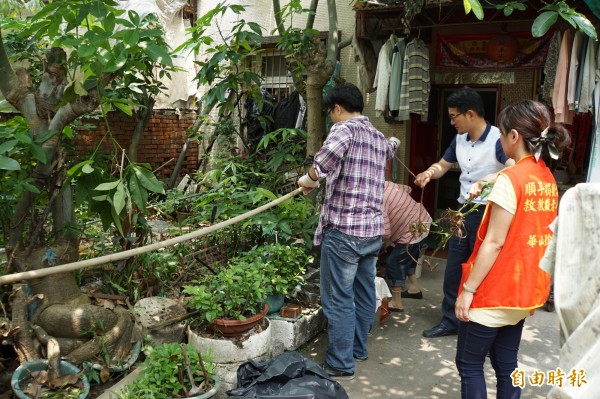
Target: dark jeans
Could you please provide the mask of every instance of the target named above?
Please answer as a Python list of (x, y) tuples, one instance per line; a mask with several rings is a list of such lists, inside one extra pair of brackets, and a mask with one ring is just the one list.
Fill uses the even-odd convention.
[(414, 274), (416, 270), (416, 266), (420, 251), (420, 243), (413, 244), (397, 244), (388, 251), (388, 256), (386, 262), (386, 273), (388, 281), (388, 285), (391, 287), (404, 287), (407, 276)]
[(455, 361), (461, 378), (461, 399), (487, 399), (487, 393), (484, 372), (484, 364), (486, 356), (489, 352), (491, 363), (497, 377), (497, 399), (519, 399), (522, 391), (519, 386), (514, 387), (511, 375), (518, 367), (517, 357), (523, 328), (524, 320), (514, 325), (492, 328), (473, 322), (460, 323)]
[(455, 304), (462, 275), (462, 264), (466, 262), (472, 253), (476, 239), (477, 231), (482, 219), (485, 207), (484, 205), (480, 205), (479, 207), (466, 215), (464, 221), (464, 225), (466, 232), (466, 238), (451, 237), (448, 246), (448, 256), (444, 274), (442, 310), (443, 316), (441, 323), (448, 329), (454, 330), (458, 329), (459, 323), (455, 314)]
[(328, 333), (329, 343), (325, 358), (325, 362), (330, 366), (341, 371), (355, 372), (354, 358), (368, 358), (367, 341), (368, 334), (372, 326), (376, 307), (376, 293), (375, 284), (377, 256), (381, 247), (382, 241), (380, 236), (365, 238), (357, 237), (345, 234), (333, 228), (327, 228), (324, 233), (321, 249), (320, 272), (320, 285), (321, 302), (324, 313), (328, 321)]

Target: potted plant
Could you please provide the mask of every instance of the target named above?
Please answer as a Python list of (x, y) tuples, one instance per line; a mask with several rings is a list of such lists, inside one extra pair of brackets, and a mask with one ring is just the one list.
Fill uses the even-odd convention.
[(228, 266), (216, 274), (206, 276), (196, 281), (194, 285), (184, 286), (184, 293), (188, 295), (187, 306), (193, 311), (198, 311), (201, 315), (201, 324), (207, 325), (212, 331), (224, 336), (234, 336), (243, 334), (253, 328), (263, 318), (267, 311), (265, 301), (268, 291), (269, 282), (266, 264), (259, 259), (246, 256), (232, 258), (228, 263)]
[(88, 396), (90, 388), (89, 382), (87, 378), (78, 367), (66, 361), (61, 360), (58, 367), (59, 371), (57, 376), (52, 376), (48, 364), (48, 360), (42, 359), (35, 359), (27, 362), (18, 367), (13, 374), (11, 380), (11, 388), (18, 399), (26, 399), (37, 398), (41, 393), (45, 397), (58, 397), (66, 399), (84, 399)]
[[(219, 388), (221, 382), (216, 378), (210, 354), (199, 354), (187, 344), (182, 348), (179, 343), (165, 343), (146, 350), (146, 359), (140, 367), (143, 368), (137, 379), (119, 394), (119, 399), (135, 399), (148, 398), (157, 399), (180, 398), (209, 398), (215, 395)], [(193, 376), (193, 383), (190, 379), (189, 375)]]
[(252, 256), (260, 256), (265, 264), (269, 281), (267, 301), (269, 308), (268, 313), (275, 313), (283, 306), (285, 295), (292, 289), (303, 282), (303, 275), (305, 270), (305, 266), (310, 258), (302, 247), (294, 245), (276, 244), (263, 245), (255, 248), (251, 253)]

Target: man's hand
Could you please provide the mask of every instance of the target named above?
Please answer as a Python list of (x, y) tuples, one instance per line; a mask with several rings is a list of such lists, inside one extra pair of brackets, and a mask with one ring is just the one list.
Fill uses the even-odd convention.
[(399, 139), (394, 136), (390, 138), (389, 140), (397, 149), (400, 146), (401, 142)]
[(314, 180), (307, 174), (305, 174), (298, 179), (298, 184), (299, 186), (304, 188), (303, 192), (305, 196), (306, 195), (309, 194), (313, 189), (317, 188), (321, 185), (320, 184), (318, 180)]
[(415, 184), (422, 188), (424, 188), (429, 182), (433, 174), (429, 169), (417, 175), (415, 180)]

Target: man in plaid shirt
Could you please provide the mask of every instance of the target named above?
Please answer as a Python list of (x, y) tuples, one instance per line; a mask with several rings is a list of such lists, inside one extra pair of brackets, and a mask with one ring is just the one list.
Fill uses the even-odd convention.
[(375, 269), (384, 231), (382, 211), (386, 160), (393, 158), (400, 141), (394, 137), (388, 141), (383, 134), (372, 125), (367, 117), (362, 115), (364, 104), (362, 95), (356, 86), (346, 83), (329, 90), (324, 98), (324, 103), (334, 124), (323, 146), (314, 157), (314, 162), (307, 174), (299, 179), (298, 184), (306, 188), (305, 194), (318, 187), (320, 178), (326, 178), (326, 193), (314, 239), (314, 245), (321, 245), (321, 303), (328, 322), (329, 345), (325, 358), (324, 369), (333, 378), (350, 379), (354, 377), (355, 361), (367, 361), (368, 355), (366, 344), (376, 308)]

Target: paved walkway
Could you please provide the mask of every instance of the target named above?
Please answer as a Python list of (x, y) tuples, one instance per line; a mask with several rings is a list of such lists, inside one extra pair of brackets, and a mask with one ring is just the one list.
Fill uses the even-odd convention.
[[(405, 299), (403, 303), (405, 308), (405, 313), (394, 313), (382, 324), (374, 328), (368, 342), (370, 357), (368, 361), (357, 363), (355, 380), (341, 382), (351, 399), (376, 398), (420, 398), (427, 399), (460, 398), (460, 381), (454, 361), (456, 341), (456, 336), (427, 339), (421, 336), (421, 332), (439, 322), (441, 315), (440, 309), (443, 274), (445, 265), (445, 260), (433, 259), (440, 265), (433, 271), (423, 270), (421, 281), (425, 298), (421, 300)], [(519, 354), (519, 367), (527, 378), (537, 371), (546, 373), (557, 369), (559, 358), (559, 328), (557, 315), (539, 309), (533, 316), (527, 319)], [(300, 349), (305, 354), (321, 364), (327, 345), (327, 333), (322, 333)], [(522, 394), (522, 398), (544, 399), (551, 386), (532, 386), (527, 382)], [(490, 398), (495, 398), (495, 378), (489, 360), (486, 364), (486, 377), (488, 384), (488, 394)]]

